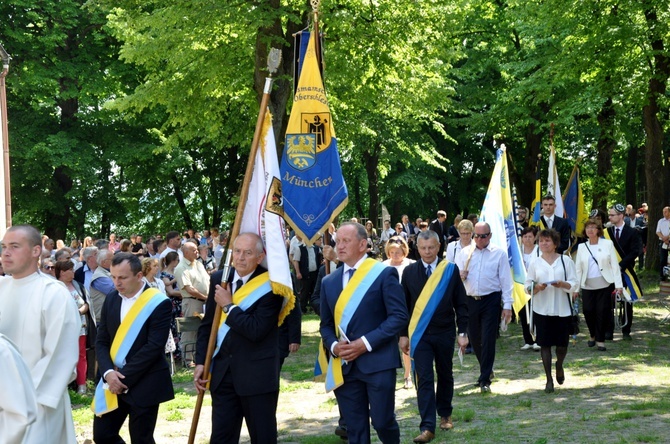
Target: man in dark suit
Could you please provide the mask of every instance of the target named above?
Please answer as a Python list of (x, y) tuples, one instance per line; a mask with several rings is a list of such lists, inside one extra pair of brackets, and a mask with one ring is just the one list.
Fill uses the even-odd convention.
[(225, 288), (220, 285), (224, 280), (223, 271), (212, 273), (204, 319), (198, 331), (196, 349), (195, 386), (198, 391), (206, 391), (208, 381), (202, 379), (208, 341), (217, 304), (223, 308), (222, 321), (217, 338), (220, 345), (213, 358), (209, 383), (212, 399), (212, 431), (210, 443), (237, 444), (239, 440), (242, 420), (246, 422), (252, 444), (277, 443), (276, 411), (279, 389), (278, 317), (282, 306), (282, 297), (272, 293), (267, 270), (260, 265), (265, 255), (262, 239), (253, 233), (242, 233), (235, 239), (233, 249), (233, 260), (235, 267), (225, 281), (230, 283)]
[(437, 218), (430, 223), (429, 230), (434, 231), (438, 235), (440, 246), (438, 253), (438, 258), (443, 258), (446, 245), (446, 240), (448, 236), (448, 232), (449, 228), (447, 222), (446, 223), (447, 213), (440, 209), (437, 213)]
[[(620, 258), (619, 265), (622, 275), (628, 270), (637, 284), (638, 288), (640, 288), (638, 279), (634, 270), (635, 260), (639, 254), (642, 247), (641, 240), (636, 230), (625, 223), (624, 218), (625, 207), (621, 204), (617, 204), (608, 210), (608, 216), (612, 226), (606, 229), (610, 238), (613, 242)], [(631, 340), (630, 334), (633, 320), (633, 304), (626, 302), (625, 306), (627, 321), (626, 325), (622, 327), (623, 340)], [(613, 330), (614, 326), (613, 322), (610, 330), (613, 336)]]
[[(112, 444), (125, 443), (118, 433), (128, 415), (130, 436), (133, 443), (154, 443), (153, 434), (155, 427), (160, 403), (175, 398), (169, 369), (164, 350), (170, 327), (172, 308), (172, 304), (166, 296), (159, 293), (152, 296), (144, 292), (153, 290), (143, 281), (141, 262), (137, 257), (129, 253), (116, 253), (111, 264), (111, 274), (115, 288), (106, 298), (103, 304), (96, 343), (96, 348), (100, 374), (108, 385), (110, 391), (118, 397), (118, 408), (102, 415), (94, 417), (93, 429), (94, 441), (99, 444)], [(135, 305), (154, 298), (156, 305), (144, 321), (125, 358), (123, 366), (118, 365), (119, 356), (114, 363), (110, 353), (117, 331)], [(139, 314), (134, 322), (142, 322), (142, 318)]]
[[(399, 428), (394, 414), (396, 371), (401, 365), (396, 338), (406, 326), (408, 318), (403, 291), (399, 283), (397, 271), (367, 257), (367, 235), (365, 227), (357, 223), (344, 223), (337, 231), (337, 256), (344, 264), (322, 280), (320, 304), (321, 320), (320, 330), (325, 346), (330, 349), (333, 369), (332, 377), (339, 386), (335, 388), (335, 394), (347, 425), (349, 444), (370, 443), (370, 418), (380, 440), (386, 444), (399, 444)], [(336, 305), (344, 310), (335, 310)], [(336, 378), (339, 372), (342, 379)]]
[[(467, 333), (468, 311), (465, 288), (460, 278), (458, 267), (454, 264), (439, 265), (442, 259), (438, 258), (439, 242), (437, 234), (432, 231), (420, 232), (417, 238), (418, 249), (421, 259), (405, 268), (402, 278), (402, 284), (407, 304), (412, 320), (416, 319), (418, 327), (410, 332), (406, 329), (400, 337), (400, 346), (404, 353), (410, 354), (410, 340), (408, 333), (412, 334), (412, 354), (417, 383), (417, 400), (421, 418), (420, 429), (421, 433), (414, 439), (414, 443), (426, 443), (434, 440), (436, 425), (436, 411), (441, 418), (440, 429), (449, 430), (453, 428), (452, 415), (452, 402), (454, 387), (452, 364), (457, 322), (459, 332), (458, 343), (463, 352), (468, 343)], [(436, 285), (434, 293), (421, 295), (431, 275)], [(437, 395), (435, 391), (433, 362), (437, 375)], [(417, 301), (422, 295), (422, 302), (417, 307)]]
[(554, 214), (556, 205), (554, 196), (550, 195), (547, 195), (542, 198), (542, 208), (543, 214), (541, 218), (542, 228), (553, 229), (560, 233), (561, 241), (556, 251), (560, 254), (563, 254), (570, 246), (571, 229), (567, 220)]
[(401, 218), (402, 223), (404, 232), (407, 233), (407, 237), (416, 235), (415, 231), (415, 227), (416, 228), (409, 220), (409, 218), (407, 214), (403, 214)]

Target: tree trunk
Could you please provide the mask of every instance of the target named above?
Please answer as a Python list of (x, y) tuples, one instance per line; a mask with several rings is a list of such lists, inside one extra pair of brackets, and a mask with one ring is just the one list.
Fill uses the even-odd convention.
[(373, 227), (377, 225), (379, 210), (379, 176), (378, 172), (379, 154), (381, 151), (381, 144), (377, 143), (371, 153), (366, 151), (363, 152), (363, 156), (368, 182), (368, 196), (369, 200), (368, 217), (373, 223)]
[[(525, 174), (521, 175), (517, 174), (516, 169), (514, 170), (511, 178), (512, 182), (517, 184), (517, 200), (520, 205), (528, 208), (532, 211), (531, 205), (535, 197), (535, 190), (536, 172), (538, 161), (538, 156), (541, 152), (541, 147), (543, 136), (537, 129), (534, 123), (530, 123), (527, 128), (525, 138), (525, 147), (524, 168)], [(540, 161), (540, 168), (544, 164)], [(528, 213), (528, 219), (532, 215)]]
[(655, 227), (657, 222), (662, 216), (662, 209), (664, 205), (663, 186), (663, 141), (664, 137), (663, 126), (659, 119), (660, 106), (658, 102), (659, 98), (664, 96), (667, 85), (667, 80), (670, 75), (670, 60), (665, 54), (664, 43), (661, 37), (653, 36), (654, 29), (658, 27), (656, 10), (645, 10), (645, 17), (652, 37), (651, 46), (654, 52), (653, 61), (653, 74), (649, 81), (648, 102), (643, 108), (643, 122), (646, 136), (645, 143), (645, 168), (649, 210), (648, 224), (647, 252), (645, 262), (645, 268), (657, 271), (659, 263), (657, 238), (655, 234)]
[(631, 146), (627, 154), (626, 161), (625, 181), (626, 183), (625, 194), (626, 204), (632, 204), (634, 209), (637, 210), (638, 206), (641, 202), (638, 202), (637, 197), (638, 184), (637, 177), (637, 163), (638, 155), (637, 157), (638, 146)]
[(192, 220), (186, 206), (185, 201), (177, 175), (173, 173), (171, 176), (171, 181), (173, 186), (175, 198), (176, 199), (185, 224), (186, 228), (193, 228)]
[(611, 98), (607, 98), (598, 114), (597, 119), (600, 129), (599, 135), (596, 147), (597, 151), (597, 177), (603, 180), (594, 182), (593, 199), (593, 208), (605, 209), (607, 206), (607, 199), (608, 193), (611, 187), (608, 178), (612, 170), (612, 157), (616, 144), (614, 133), (616, 111), (613, 107), (613, 103)]

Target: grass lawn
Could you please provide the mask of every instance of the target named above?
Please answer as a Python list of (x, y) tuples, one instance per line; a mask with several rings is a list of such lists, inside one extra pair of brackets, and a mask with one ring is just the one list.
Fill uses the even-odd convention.
[[(539, 352), (518, 350), (523, 343), (520, 326), (513, 323), (498, 341), (492, 393), (483, 395), (472, 385), (478, 377), (478, 365), (474, 355), (466, 355), (463, 368), (454, 358), (455, 393), (453, 403), (455, 428), (448, 432), (437, 431), (435, 443), (663, 443), (670, 442), (670, 323), (660, 323), (669, 312), (663, 304), (669, 297), (659, 295), (655, 273), (641, 275), (646, 297), (636, 304), (631, 341), (622, 341), (618, 331), (613, 342), (608, 342), (606, 353), (587, 347), (586, 326), (582, 318), (581, 334), (569, 349), (565, 364), (566, 382), (552, 394), (543, 393), (545, 380)], [(323, 384), (313, 382), (312, 373), (318, 339), (318, 319), (311, 315), (303, 317), (303, 343), (298, 353), (287, 358), (282, 373), (278, 413), (279, 441), (283, 443), (324, 444), (344, 442), (333, 434), (338, 415), (334, 395), (324, 393)], [(158, 443), (182, 443), (187, 442), (195, 400), (190, 371), (180, 369), (173, 379), (177, 397), (161, 406), (155, 437)], [(401, 430), (401, 443), (410, 443), (417, 434), (419, 421), (415, 391), (402, 389), (402, 370), (398, 369), (396, 411)], [(91, 399), (71, 393), (75, 423), (79, 442), (92, 438), (92, 414), (88, 408)], [(198, 429), (196, 443), (207, 443), (210, 429), (211, 399), (206, 395)], [(249, 442), (244, 430), (242, 442)], [(379, 442), (372, 431), (374, 442)]]

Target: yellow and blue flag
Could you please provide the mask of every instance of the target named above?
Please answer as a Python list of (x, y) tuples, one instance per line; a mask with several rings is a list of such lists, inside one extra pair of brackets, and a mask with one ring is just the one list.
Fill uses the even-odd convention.
[(541, 157), (542, 156), (538, 155), (538, 159), (536, 165), (535, 193), (534, 199), (532, 205), (532, 218), (529, 223), (530, 226), (540, 226), (541, 218), (541, 180), (540, 165)]
[(578, 166), (575, 165), (572, 173), (565, 190), (563, 197), (566, 218), (571, 228), (574, 238), (578, 237), (582, 235), (585, 221), (588, 219), (588, 213), (586, 212), (582, 190), (579, 177), (580, 173)]
[(337, 149), (337, 140), (316, 54), (316, 35), (312, 31), (300, 70), (300, 74), (286, 133), (285, 146), (280, 169), (285, 218), (302, 238), (305, 243), (311, 245), (348, 203), (348, 192), (342, 174), (339, 156)]
[(504, 144), (497, 152), (497, 158), (493, 173), (481, 212), (480, 220), (488, 223), (491, 228), (491, 243), (506, 251), (508, 256), (514, 284), (513, 293), (513, 307), (516, 314), (525, 306), (529, 298), (523, 288), (526, 278), (526, 272), (520, 247), (516, 234), (515, 225), (515, 215), (512, 203), (506, 155)]

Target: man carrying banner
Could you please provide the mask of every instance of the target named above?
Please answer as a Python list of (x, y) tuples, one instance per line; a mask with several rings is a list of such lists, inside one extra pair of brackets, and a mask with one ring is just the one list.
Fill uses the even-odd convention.
[(395, 269), (367, 257), (367, 232), (363, 225), (349, 222), (341, 225), (337, 232), (337, 255), (344, 265), (323, 279), (321, 289), (321, 321), (320, 330), (324, 343), (331, 351), (326, 384), (327, 389), (335, 389), (335, 394), (347, 425), (349, 444), (370, 443), (370, 418), (380, 440), (385, 444), (397, 444), (400, 440), (399, 427), (394, 414), (396, 369), (401, 366), (396, 337), (406, 326), (408, 318), (404, 295)]
[[(76, 440), (67, 386), (74, 378), (74, 372), (78, 357), (78, 340), (81, 323), (77, 309), (68, 291), (57, 281), (38, 272), (38, 262), (42, 249), (42, 239), (39, 232), (31, 225), (15, 225), (7, 230), (2, 241), (2, 265), (7, 276), (0, 277), (0, 332), (13, 342), (29, 370), (37, 403), (36, 421), (31, 425), (22, 443), (36, 443), (51, 442), (73, 444)], [(3, 391), (1, 396), (7, 398), (10, 394)]]
[[(608, 213), (609, 221), (613, 224), (606, 231), (606, 237), (613, 241), (619, 260), (619, 265), (625, 287), (627, 288), (631, 295), (631, 301), (624, 302), (627, 322), (622, 327), (623, 340), (632, 340), (630, 335), (633, 319), (633, 302), (642, 296), (638, 279), (634, 269), (635, 261), (642, 248), (640, 237), (635, 229), (624, 223), (624, 219), (625, 207), (621, 204), (617, 203), (609, 209)], [(612, 324), (609, 332), (613, 333), (614, 324)]]
[(159, 404), (174, 398), (174, 393), (169, 369), (164, 350), (170, 328), (172, 305), (169, 299), (157, 290), (148, 286), (143, 279), (141, 260), (131, 253), (116, 253), (111, 264), (111, 275), (116, 289), (109, 294), (103, 304), (96, 343), (96, 349), (101, 379), (96, 389), (94, 401), (91, 407), (96, 415), (93, 424), (94, 441), (99, 444), (106, 443), (115, 444), (124, 442), (118, 432), (128, 416), (131, 442), (154, 442), (153, 436), (158, 414)]
[[(468, 311), (465, 289), (459, 275), (459, 270), (453, 263), (443, 260), (437, 256), (440, 245), (438, 235), (432, 231), (425, 231), (418, 234), (417, 239), (418, 249), (421, 260), (406, 267), (403, 273), (402, 284), (411, 318), (408, 329), (404, 331), (400, 339), (400, 347), (405, 354), (409, 353), (413, 359), (417, 383), (417, 399), (421, 420), (420, 427), (421, 433), (414, 439), (414, 443), (427, 443), (433, 440), (436, 427), (436, 410), (441, 418), (440, 429), (449, 430), (454, 427), (451, 419), (454, 384), (452, 365), (457, 323), (459, 332), (458, 341), (459, 346), (463, 351), (468, 343), (467, 333)], [(437, 393), (435, 392), (433, 362), (437, 375)]]
[[(225, 444), (239, 443), (242, 420), (246, 422), (252, 444), (277, 443), (276, 411), (279, 391), (279, 367), (278, 324), (283, 298), (273, 292), (268, 271), (260, 265), (265, 256), (262, 238), (253, 233), (242, 233), (234, 239), (233, 254), (234, 268), (229, 276), (223, 276), (223, 270), (218, 271), (211, 276), (210, 287), (204, 319), (198, 331), (196, 349), (195, 386), (198, 391), (210, 390), (212, 398), (212, 431), (210, 442)], [(216, 303), (223, 308), (209, 380), (202, 379), (206, 352), (214, 315)], [(230, 284), (225, 288), (219, 285), (224, 280)]]

